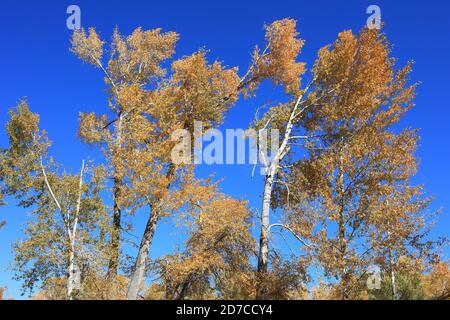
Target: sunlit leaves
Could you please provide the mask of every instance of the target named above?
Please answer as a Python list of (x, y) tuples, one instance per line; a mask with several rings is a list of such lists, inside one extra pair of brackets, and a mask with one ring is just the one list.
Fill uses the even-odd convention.
[(98, 65), (103, 55), (103, 48), (104, 42), (100, 38), (94, 28), (89, 28), (87, 35), (84, 29), (76, 30), (73, 34), (71, 41), (72, 46), (71, 50), (82, 60), (86, 62), (94, 65)]

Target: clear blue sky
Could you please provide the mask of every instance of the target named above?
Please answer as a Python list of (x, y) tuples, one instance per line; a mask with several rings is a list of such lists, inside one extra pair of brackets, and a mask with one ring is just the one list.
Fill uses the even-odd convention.
[[(421, 128), (421, 144), (418, 154), (421, 161), (419, 173), (414, 179), (414, 183), (424, 183), (428, 194), (436, 196), (432, 208), (450, 208), (449, 184), (450, 178), (450, 111), (449, 107), (450, 95), (450, 18), (450, 4), (447, 0), (411, 1), (325, 1), (321, 0), (269, 1), (171, 1), (43, 1), (22, 1), (2, 0), (0, 7), (0, 38), (2, 42), (0, 53), (0, 146), (6, 146), (7, 142), (3, 129), (7, 118), (7, 109), (17, 103), (21, 97), (26, 96), (33, 111), (40, 113), (42, 126), (54, 142), (51, 153), (68, 168), (78, 169), (81, 159), (95, 156), (93, 152), (76, 139), (78, 111), (103, 112), (107, 107), (102, 76), (94, 67), (82, 63), (68, 51), (70, 31), (66, 27), (66, 7), (76, 3), (81, 9), (83, 27), (95, 26), (104, 39), (109, 39), (114, 27), (118, 26), (122, 33), (127, 34), (140, 25), (145, 29), (160, 28), (182, 34), (175, 57), (187, 55), (201, 47), (209, 49), (211, 59), (218, 58), (231, 66), (238, 66), (243, 70), (248, 66), (250, 53), (256, 43), (261, 43), (263, 36), (262, 26), (277, 19), (288, 17), (297, 19), (301, 37), (307, 41), (301, 59), (311, 67), (318, 49), (334, 40), (338, 32), (347, 29), (359, 30), (367, 20), (366, 8), (372, 4), (379, 4), (388, 38), (395, 44), (394, 53), (401, 65), (411, 59), (416, 61), (413, 80), (423, 82), (418, 90), (417, 105), (405, 118), (400, 125)], [(204, 176), (215, 171), (217, 178), (225, 178), (222, 184), (223, 191), (236, 197), (249, 199), (253, 207), (260, 207), (261, 178), (251, 179), (251, 166), (202, 166), (198, 172)], [(26, 219), (26, 211), (7, 206), (0, 208), (0, 219), (7, 219), (8, 225), (0, 231), (0, 286), (9, 286), (8, 294), (18, 298), (20, 285), (12, 280), (12, 272), (7, 269), (12, 260), (11, 243), (21, 236), (21, 229)], [(229, 112), (223, 128), (246, 128), (253, 116), (255, 108), (272, 96), (267, 89), (260, 99), (241, 102)], [(171, 251), (179, 238), (170, 223), (165, 223), (157, 232), (151, 255), (156, 256)], [(446, 209), (434, 233), (449, 235), (450, 220)], [(133, 220), (136, 224), (135, 234), (140, 235), (148, 212), (143, 212)]]

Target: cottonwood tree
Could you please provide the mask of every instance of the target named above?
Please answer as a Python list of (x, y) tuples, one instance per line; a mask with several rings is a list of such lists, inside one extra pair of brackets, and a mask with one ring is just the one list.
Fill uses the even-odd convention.
[[(129, 40), (134, 50), (128, 50), (127, 45), (117, 30), (115, 30), (111, 47), (110, 58), (106, 65), (103, 61), (104, 49), (104, 43), (99, 37), (95, 30), (90, 28), (87, 36), (84, 30), (74, 32), (72, 39), (72, 51), (82, 60), (98, 67), (104, 72), (110, 110), (114, 115), (114, 119), (110, 122), (105, 114), (98, 116), (93, 113), (80, 113), (80, 123), (79, 136), (87, 143), (100, 145), (108, 162), (113, 182), (112, 190), (113, 200), (113, 233), (111, 239), (111, 259), (108, 273), (109, 277), (115, 277), (118, 272), (122, 214), (122, 187), (124, 175), (124, 165), (122, 160), (125, 156), (127, 151), (123, 144), (129, 140), (124, 135), (124, 120), (128, 115), (128, 111), (118, 102), (120, 94), (133, 85), (138, 87), (150, 77), (156, 77), (164, 71), (159, 66), (159, 62), (173, 55), (172, 47), (177, 38), (176, 34), (160, 34), (159, 30), (144, 35), (140, 29), (135, 31)], [(144, 46), (153, 46), (154, 52), (152, 56), (142, 54), (143, 49), (141, 43), (145, 42)], [(130, 55), (120, 54), (129, 51)]]
[[(106, 115), (80, 114), (80, 135), (86, 142), (102, 145), (114, 176), (113, 192), (115, 201), (114, 211), (116, 235), (113, 240), (113, 271), (117, 273), (118, 247), (119, 243), (121, 206), (126, 207), (130, 204), (130, 210), (134, 211), (143, 206), (149, 207), (150, 213), (141, 242), (131, 278), (128, 299), (136, 299), (139, 287), (143, 280), (145, 267), (154, 233), (159, 220), (168, 211), (164, 208), (169, 202), (166, 198), (184, 170), (183, 165), (173, 163), (171, 157), (174, 142), (170, 135), (177, 129), (183, 129), (194, 135), (194, 121), (201, 121), (205, 131), (221, 123), (225, 113), (236, 101), (240, 93), (252, 95), (260, 81), (271, 76), (271, 70), (278, 69), (277, 64), (267, 65), (266, 58), (273, 56), (273, 62), (283, 56), (284, 49), (279, 43), (270, 50), (266, 49), (261, 53), (255, 53), (255, 59), (244, 75), (239, 77), (236, 68), (227, 68), (217, 61), (211, 64), (206, 60), (206, 53), (202, 50), (191, 55), (172, 62), (171, 69), (169, 73), (160, 65), (173, 55), (178, 35), (172, 32), (162, 33), (160, 29), (145, 31), (137, 29), (129, 37), (123, 37), (116, 29), (111, 44), (110, 57), (107, 63), (102, 63), (103, 51), (103, 44), (94, 29), (90, 29), (87, 35), (83, 30), (74, 33), (72, 40), (72, 49), (81, 59), (98, 67), (104, 72), (110, 98), (111, 109), (116, 117), (110, 121)], [(286, 72), (282, 71), (274, 81), (279, 81), (292, 76)]]
[(161, 280), (159, 287), (166, 299), (233, 299), (254, 297), (254, 281), (250, 258), (254, 256), (255, 245), (250, 230), (250, 222), (251, 214), (246, 202), (230, 198), (218, 192), (216, 185), (206, 185), (199, 182), (193, 182), (189, 188), (190, 196), (180, 221), (183, 228), (188, 232), (189, 236), (182, 251), (172, 255), (161, 258), (158, 263), (158, 273)]
[(31, 112), (25, 100), (22, 100), (15, 109), (10, 109), (10, 118), (7, 124), (7, 132), (9, 140), (9, 147), (4, 156), (4, 178), (6, 193), (20, 200), (19, 205), (25, 208), (32, 208), (32, 219), (28, 222), (24, 231), (25, 238), (17, 242), (14, 247), (15, 253), (14, 269), (16, 270), (16, 280), (24, 280), (24, 290), (33, 290), (37, 284), (45, 284), (50, 278), (63, 278), (66, 290), (66, 298), (73, 300), (76, 296), (76, 290), (81, 288), (81, 268), (88, 266), (92, 257), (86, 255), (93, 250), (98, 242), (93, 234), (101, 230), (98, 226), (104, 217), (102, 201), (99, 196), (102, 186), (101, 182), (102, 174), (101, 169), (97, 168), (88, 169), (83, 161), (79, 174), (73, 175), (59, 169), (47, 152), (50, 143), (45, 132), (39, 129), (39, 116)]
[[(97, 116), (93, 114), (82, 114), (80, 118), (80, 135), (86, 142), (101, 144), (112, 168), (114, 179), (114, 227), (116, 231), (112, 247), (113, 272), (117, 273), (117, 268), (121, 207), (129, 205), (132, 212), (144, 206), (150, 207), (150, 215), (143, 235), (131, 280), (128, 298), (136, 300), (138, 288), (143, 280), (145, 265), (158, 220), (167, 212), (169, 190), (179, 177), (176, 173), (178, 169), (171, 161), (171, 153), (174, 143), (171, 138), (172, 132), (178, 128), (192, 128), (194, 116), (199, 121), (205, 121), (208, 127), (214, 123), (220, 123), (223, 111), (233, 100), (230, 96), (230, 87), (234, 87), (238, 80), (233, 69), (225, 69), (219, 62), (209, 65), (206, 60), (205, 53), (201, 51), (189, 57), (176, 61), (172, 65), (172, 76), (163, 78), (167, 71), (160, 66), (162, 62), (172, 56), (178, 35), (172, 32), (163, 33), (158, 29), (148, 31), (136, 30), (128, 37), (123, 37), (116, 29), (111, 45), (111, 55), (105, 68), (102, 63), (102, 43), (92, 28), (87, 37), (83, 31), (74, 33), (72, 50), (84, 60), (98, 66), (106, 74), (106, 82), (109, 87), (111, 107), (118, 117), (110, 121), (104, 116)], [(199, 89), (204, 93), (200, 96)]]
[[(297, 36), (294, 21), (284, 20), (268, 27), (267, 34), (268, 48), (284, 45), (287, 49), (283, 51), (282, 62), (271, 62), (270, 58), (265, 59), (261, 70), (270, 70), (270, 65), (276, 65), (275, 73), (284, 70), (289, 77), (280, 81), (290, 101), (276, 105), (268, 110), (253, 126), (257, 129), (280, 129), (279, 148), (265, 167), (266, 173), (261, 214), (261, 230), (258, 266), (259, 281), (258, 298), (266, 297), (268, 288), (263, 285), (269, 267), (269, 237), (275, 227), (290, 231), (309, 251), (316, 252), (322, 262), (329, 261), (335, 270), (328, 272), (341, 280), (341, 298), (349, 298), (350, 283), (357, 282), (356, 268), (369, 265), (367, 261), (352, 244), (360, 242), (361, 238), (373, 239), (374, 244), (382, 245), (372, 237), (377, 232), (390, 232), (394, 234), (401, 226), (403, 219), (407, 219), (403, 247), (414, 244), (414, 240), (423, 230), (424, 218), (422, 214), (430, 199), (421, 197), (422, 191), (421, 186), (409, 186), (409, 180), (416, 170), (415, 149), (418, 134), (413, 130), (405, 130), (395, 135), (391, 128), (413, 104), (415, 85), (408, 85), (411, 63), (401, 69), (396, 69), (395, 60), (390, 55), (390, 46), (382, 33), (377, 30), (365, 29), (355, 36), (349, 31), (340, 33), (336, 42), (320, 50), (311, 75), (311, 81), (301, 90), (300, 81), (305, 65), (295, 62), (303, 43)], [(270, 207), (284, 209), (286, 223), (270, 223)], [(382, 225), (382, 213), (391, 197), (392, 201), (391, 226)], [(335, 239), (326, 234), (330, 224), (336, 224), (338, 232)], [(298, 155), (303, 153), (305, 160), (298, 161)], [(308, 237), (313, 246), (303, 239)], [(317, 232), (318, 226), (322, 226), (322, 232)], [(379, 249), (375, 246), (368, 251)], [(272, 74), (271, 79), (278, 78)]]
[[(415, 154), (418, 138), (417, 130), (407, 129), (396, 132), (393, 127), (413, 105), (416, 84), (408, 85), (411, 63), (402, 68), (397, 68), (395, 59), (391, 57), (390, 45), (384, 35), (377, 30), (364, 29), (356, 35), (349, 31), (342, 32), (334, 43), (320, 50), (312, 72), (313, 81), (308, 100), (314, 106), (303, 114), (299, 122), (308, 138), (301, 146), (306, 150), (305, 158), (293, 162), (280, 173), (278, 178), (282, 181), (274, 198), (274, 205), (283, 207), (288, 213), (288, 224), (296, 234), (308, 237), (313, 244), (310, 248), (326, 275), (339, 281), (335, 288), (340, 299), (358, 298), (362, 281), (371, 264), (375, 264), (382, 251), (384, 257), (421, 256), (429, 245), (424, 239), (429, 221), (424, 213), (430, 199), (425, 197), (421, 186), (412, 186), (410, 180), (418, 168)], [(385, 269), (394, 271), (393, 260), (385, 261)]]
[(264, 164), (265, 176), (260, 219), (261, 226), (257, 273), (258, 288), (257, 298), (268, 298), (270, 292), (265, 279), (269, 277), (269, 241), (271, 229), (278, 227), (286, 228), (286, 226), (279, 223), (270, 225), (270, 212), (273, 193), (279, 172), (283, 167), (283, 163), (291, 148), (290, 144), (295, 139), (299, 139), (304, 137), (297, 136), (296, 127), (298, 120), (309, 106), (306, 103), (306, 93), (311, 84), (301, 90), (301, 78), (305, 71), (305, 63), (296, 61), (305, 42), (300, 39), (296, 27), (296, 21), (290, 19), (278, 20), (266, 27), (266, 45), (264, 50), (255, 49), (253, 57), (254, 68), (251, 69), (251, 77), (259, 82), (269, 78), (276, 85), (283, 86), (288, 102), (276, 104), (267, 111), (260, 119), (256, 119), (253, 128), (257, 130), (264, 130), (275, 129), (280, 130), (279, 142), (270, 141), (270, 144), (278, 143), (279, 147), (269, 160), (264, 153), (260, 154)]

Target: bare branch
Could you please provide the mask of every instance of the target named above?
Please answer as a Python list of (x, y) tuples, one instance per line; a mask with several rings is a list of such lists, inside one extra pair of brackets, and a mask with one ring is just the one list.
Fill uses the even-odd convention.
[(293, 136), (289, 137), (289, 139), (308, 139), (312, 137), (310, 136)]
[(313, 246), (313, 244), (309, 244), (307, 243), (299, 236), (288, 226), (280, 223), (277, 223), (270, 225), (268, 229), (270, 233), (271, 228), (275, 227), (279, 227), (283, 228), (287, 230), (299, 241), (305, 246), (309, 248), (309, 247)]
[(52, 198), (60, 211), (62, 211), (61, 206), (54, 193), (49, 183), (48, 179), (43, 163), (42, 156), (40, 159), (40, 164), (44, 179), (45, 182), (48, 190)]
[(279, 180), (275, 180), (274, 183), (276, 183), (284, 185), (287, 191), (287, 197), (286, 195), (287, 201), (287, 205), (289, 209), (290, 206), (290, 189), (288, 183), (284, 182), (286, 181)]
[(72, 237), (72, 233), (71, 232), (69, 222), (70, 224), (70, 214), (68, 211), (65, 216), (61, 206), (54, 193), (49, 182), (43, 163), (43, 160), (41, 155), (40, 160), (40, 164), (44, 179), (45, 182), (48, 190), (52, 198), (60, 212), (69, 238), (71, 241)]
[(74, 245), (76, 236), (77, 227), (80, 209), (81, 207), (82, 190), (83, 186), (83, 175), (85, 167), (85, 162), (83, 159), (80, 173), (79, 188), (79, 193), (77, 201), (76, 210), (74, 216), (73, 228), (72, 233), (72, 245)]

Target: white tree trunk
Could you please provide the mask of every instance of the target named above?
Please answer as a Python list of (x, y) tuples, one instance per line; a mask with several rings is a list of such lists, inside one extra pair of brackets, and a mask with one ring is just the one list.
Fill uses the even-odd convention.
[(142, 283), (143, 283), (145, 275), (145, 270), (150, 248), (152, 241), (156, 228), (158, 220), (158, 215), (156, 212), (152, 212), (148, 220), (140, 246), (138, 254), (133, 271), (133, 272), (127, 293), (127, 300), (136, 300)]
[(258, 272), (267, 272), (268, 262), (268, 255), (269, 251), (268, 246), (269, 237), (270, 229), (269, 231), (270, 221), (270, 214), (271, 198), (273, 187), (273, 175), (272, 177), (273, 171), (266, 177), (264, 189), (263, 200), (262, 204), (261, 225), (260, 248), (259, 254), (258, 265)]
[(80, 174), (78, 196), (76, 203), (76, 207), (73, 213), (73, 226), (70, 225), (70, 217), (71, 213), (70, 211), (64, 212), (49, 182), (43, 163), (42, 156), (40, 162), (41, 168), (45, 183), (49, 192), (49, 193), (61, 214), (62, 220), (64, 224), (67, 238), (69, 243), (67, 273), (67, 295), (69, 300), (74, 300), (73, 292), (74, 288), (79, 286), (79, 280), (78, 275), (75, 270), (75, 248), (77, 229), (81, 204), (83, 184), (83, 175), (85, 168), (85, 163), (83, 159)]
[(74, 248), (71, 244), (70, 252), (69, 250), (68, 265), (68, 269), (67, 290), (67, 295), (69, 300), (73, 300), (74, 299), (73, 292), (74, 289), (76, 284), (75, 281), (75, 277), (74, 256)]
[(297, 111), (302, 101), (303, 94), (298, 99), (291, 112), (290, 117), (286, 125), (286, 131), (281, 145), (271, 163), (266, 165), (269, 166), (266, 171), (267, 176), (265, 181), (262, 206), (261, 221), (260, 244), (258, 260), (258, 278), (257, 299), (263, 299), (265, 290), (264, 286), (262, 282), (264, 275), (268, 271), (269, 249), (270, 225), (270, 212), (271, 202), (274, 180), (279, 170), (281, 162), (289, 150), (288, 144), (291, 136), (295, 118), (298, 116)]

